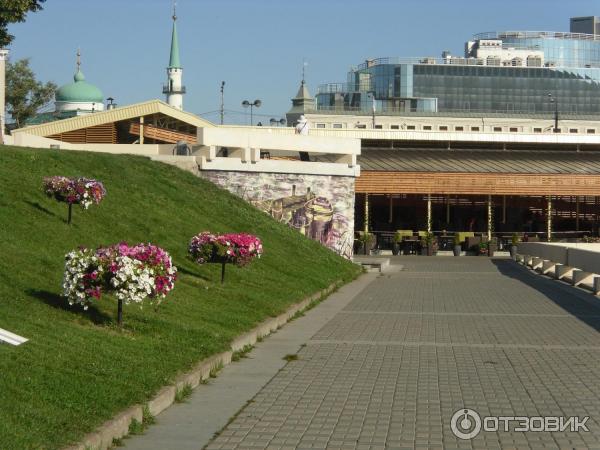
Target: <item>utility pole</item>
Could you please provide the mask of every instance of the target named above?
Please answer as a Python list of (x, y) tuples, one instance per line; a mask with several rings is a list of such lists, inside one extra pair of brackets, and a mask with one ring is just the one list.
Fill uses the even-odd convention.
[(375, 129), (375, 115), (376, 111), (375, 94), (374, 92), (370, 92), (369, 95), (371, 99), (372, 103), (371, 105), (372, 115), (372, 128)]
[(222, 81), (220, 90), (221, 96), (220, 116), (220, 124), (223, 125), (224, 123), (224, 91), (225, 81)]
[(558, 107), (558, 98), (549, 93), (548, 96), (551, 104), (553, 103), (555, 107), (554, 110), (554, 127), (553, 132), (556, 133), (558, 132), (558, 114), (559, 116)]

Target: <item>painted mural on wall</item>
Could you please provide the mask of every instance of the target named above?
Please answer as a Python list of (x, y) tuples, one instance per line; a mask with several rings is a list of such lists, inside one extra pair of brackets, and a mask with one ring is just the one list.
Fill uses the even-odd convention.
[(351, 258), (354, 236), (354, 177), (311, 175), (260, 173), (251, 172), (201, 171), (201, 176), (239, 196), (269, 214), (277, 220), (287, 224), (304, 235), (318, 241), (344, 257)]

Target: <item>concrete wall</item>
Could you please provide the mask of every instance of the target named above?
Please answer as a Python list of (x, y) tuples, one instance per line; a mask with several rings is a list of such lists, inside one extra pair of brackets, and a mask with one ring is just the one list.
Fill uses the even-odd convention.
[(588, 272), (600, 274), (600, 243), (532, 243), (518, 243), (518, 253), (522, 255), (534, 256)]
[[(502, 139), (516, 138), (525, 142), (535, 142), (543, 136), (550, 142), (575, 143), (591, 140), (597, 143), (600, 139), (600, 125), (597, 120), (569, 119), (561, 114), (559, 122), (560, 133), (553, 133), (554, 122), (551, 112), (545, 117), (534, 118), (520, 117), (516, 114), (511, 117), (482, 117), (476, 114), (471, 117), (454, 117), (449, 115), (435, 114), (430, 116), (414, 114), (406, 115), (376, 115), (375, 125), (382, 128), (373, 130), (371, 114), (337, 114), (323, 111), (319, 114), (309, 113), (305, 114), (310, 124), (310, 135), (359, 137), (352, 134), (343, 134), (342, 131), (354, 131), (358, 134), (362, 133), (365, 138), (398, 139), (412, 139), (402, 134), (412, 131), (422, 131), (433, 137), (444, 134), (450, 136), (450, 140), (462, 140), (473, 134), (477, 140), (479, 134), (492, 133)], [(367, 127), (364, 129), (357, 129), (357, 125)], [(384, 134), (390, 132), (395, 133), (391, 136)], [(588, 134), (588, 130), (593, 130), (592, 134)], [(461, 132), (457, 128), (463, 127)], [(498, 127), (502, 131), (495, 131)]]
[(226, 189), (266, 212), (276, 219), (296, 229), (302, 234), (320, 242), (337, 253), (347, 258), (352, 256), (354, 237), (354, 177), (295, 174), (288, 174), (201, 170), (199, 175), (221, 187)]
[(174, 144), (103, 144), (96, 143), (84, 144), (79, 143), (75, 144), (70, 143), (25, 133), (17, 133), (12, 136), (7, 136), (7, 144), (18, 146), (40, 148), (58, 148), (62, 150), (77, 150), (109, 153), (116, 154), (129, 154), (145, 156), (164, 155), (171, 155), (173, 150)]
[(567, 264), (567, 248), (563, 246), (553, 245), (548, 243), (536, 242), (522, 242), (517, 245), (519, 255), (520, 254), (525, 255), (535, 256), (562, 264)]

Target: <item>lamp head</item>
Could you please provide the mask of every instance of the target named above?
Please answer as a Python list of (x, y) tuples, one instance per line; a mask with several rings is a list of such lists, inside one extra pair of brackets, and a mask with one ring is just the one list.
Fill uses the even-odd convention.
[(253, 102), (253, 105), (256, 107), (260, 107), (262, 103), (261, 100), (257, 99)]
[(246, 100), (245, 99), (242, 103), (242, 106), (246, 108), (250, 106), (250, 102)]

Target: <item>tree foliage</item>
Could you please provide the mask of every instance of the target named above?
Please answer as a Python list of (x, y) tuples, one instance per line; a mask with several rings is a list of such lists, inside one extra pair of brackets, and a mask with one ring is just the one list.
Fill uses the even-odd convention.
[(0, 0), (0, 48), (6, 47), (13, 41), (14, 36), (8, 33), (8, 24), (18, 22), (24, 22), (28, 12), (35, 12), (43, 9), (41, 5), (47, 0)]
[(38, 110), (47, 104), (51, 101), (57, 88), (55, 84), (51, 82), (44, 83), (37, 81), (33, 72), (29, 66), (29, 59), (23, 59), (12, 63), (8, 62), (6, 70), (6, 104), (8, 112), (16, 122), (17, 127), (21, 127), (27, 119), (34, 116)]

